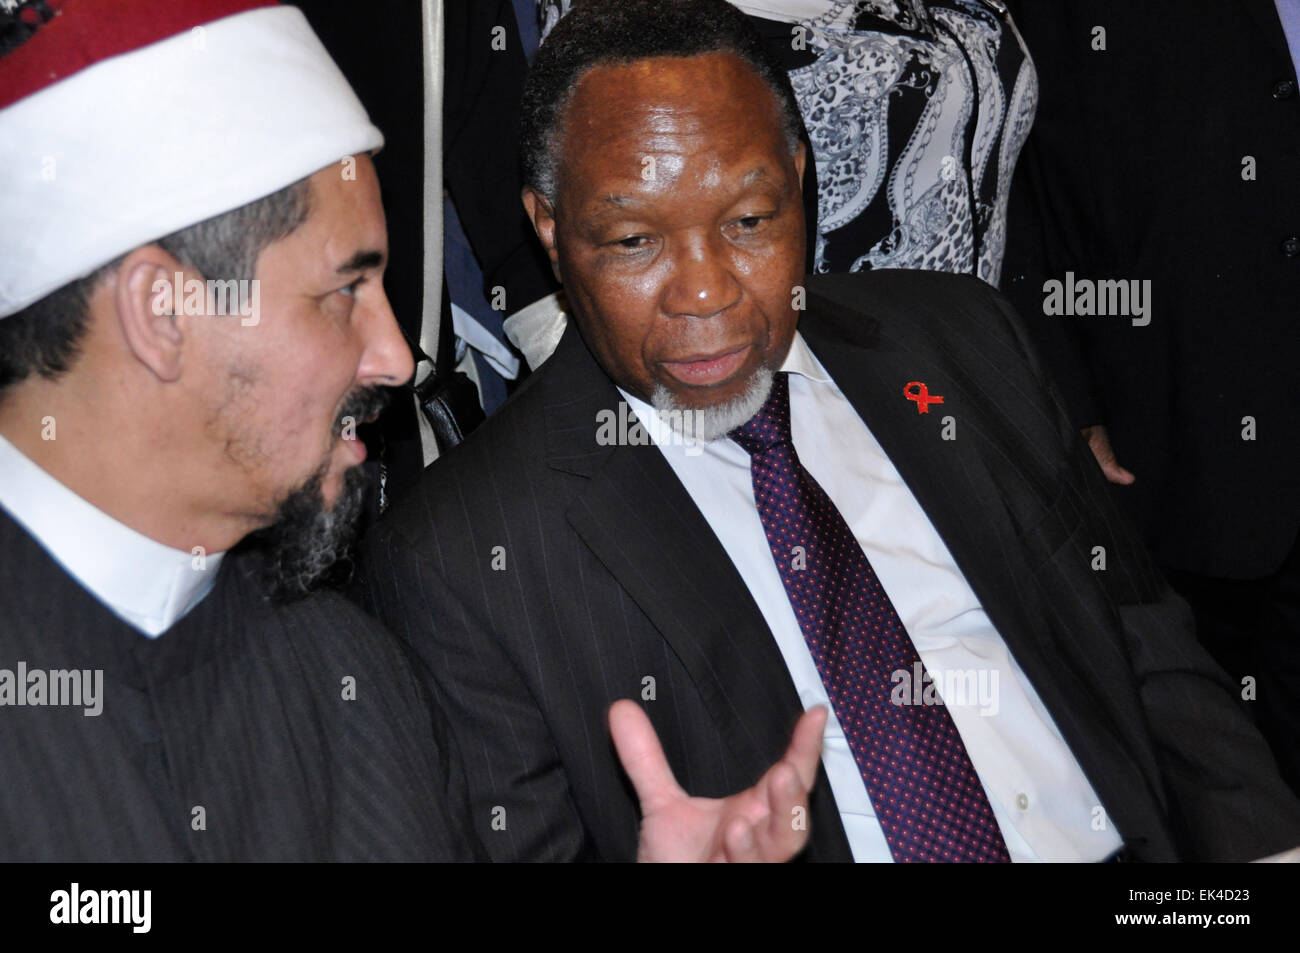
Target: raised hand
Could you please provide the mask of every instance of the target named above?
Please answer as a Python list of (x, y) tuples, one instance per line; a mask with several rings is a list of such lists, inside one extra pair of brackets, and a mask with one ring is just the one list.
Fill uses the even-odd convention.
[(827, 709), (820, 705), (802, 714), (785, 755), (749, 789), (723, 799), (690, 797), (676, 782), (650, 720), (635, 701), (621, 700), (610, 707), (609, 724), (616, 750), (641, 802), (642, 819), (638, 858), (642, 862), (786, 862), (798, 853), (808, 839), (808, 793), (816, 778)]

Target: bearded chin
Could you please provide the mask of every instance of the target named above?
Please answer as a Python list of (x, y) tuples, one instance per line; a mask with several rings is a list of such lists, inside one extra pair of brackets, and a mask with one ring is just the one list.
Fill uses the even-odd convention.
[(702, 408), (686, 408), (680, 405), (673, 394), (663, 384), (656, 384), (651, 396), (651, 404), (669, 426), (688, 441), (709, 441), (721, 438), (749, 421), (762, 408), (770, 392), (775, 374), (764, 365), (754, 373), (742, 393), (725, 402)]
[[(261, 551), (266, 559), (266, 581), (273, 600), (283, 602), (301, 598), (320, 586), (345, 582), (352, 571), (351, 550), (356, 538), (365, 506), (369, 477), (362, 464), (351, 466), (343, 472), (341, 489), (333, 505), (327, 505), (322, 488), (332, 466), (328, 453), (318, 470), (308, 479), (282, 499), (265, 528), (250, 535), (241, 546)], [(350, 393), (334, 424), (335, 437), (342, 436), (346, 424), (375, 419), (385, 406), (389, 395), (382, 388), (364, 387)]]
[(364, 508), (369, 478), (362, 465), (351, 466), (343, 474), (341, 491), (332, 506), (326, 504), (322, 488), (329, 469), (326, 464), (303, 484), (288, 494), (278, 506), (274, 523), (247, 538), (247, 546), (262, 551), (266, 561), (265, 578), (273, 601), (286, 602), (301, 598), (323, 585), (343, 583), (351, 572), (351, 554)]

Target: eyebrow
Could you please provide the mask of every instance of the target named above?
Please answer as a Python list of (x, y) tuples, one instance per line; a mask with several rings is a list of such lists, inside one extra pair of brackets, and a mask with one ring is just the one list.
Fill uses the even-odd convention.
[(363, 271), (379, 267), (385, 262), (385, 254), (378, 250), (359, 250), (347, 261), (336, 269), (337, 273), (344, 274)]

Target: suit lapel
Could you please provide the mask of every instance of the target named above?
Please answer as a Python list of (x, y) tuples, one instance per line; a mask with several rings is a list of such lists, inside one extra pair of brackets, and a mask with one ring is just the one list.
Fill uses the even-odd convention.
[(1281, 54), (1287, 62), (1290, 62), (1290, 53), (1276, 5), (1272, 0), (1241, 0), (1241, 7), (1247, 17), (1258, 29), (1262, 37), (1275, 52)]
[[(640, 608), (686, 668), (723, 741), (746, 773), (757, 779), (784, 751), (802, 705), (783, 659), (763, 617), (733, 563), (661, 453), (653, 444), (602, 446), (596, 441), (599, 414), (612, 412), (618, 421), (622, 396), (594, 362), (571, 323), (552, 360), (559, 364), (546, 376), (553, 389), (546, 401), (548, 462), (553, 468), (587, 477), (590, 482), (572, 499), (565, 516), (576, 534)], [(807, 853), (809, 859), (846, 860), (852, 859), (824, 769), (820, 769), (812, 805), (813, 840)]]
[[(932, 523), (991, 620), (1036, 685), (1041, 672), (1050, 672), (1030, 624), (1023, 592), (1012, 581), (1024, 577), (1025, 568), (1018, 556), (1022, 549), (1000, 490), (978, 448), (984, 442), (979, 419), (959, 382), (931, 359), (876, 335), (876, 328), (864, 326), (866, 345), (850, 343), (826, 333), (819, 323), (805, 318), (800, 331), (890, 459)], [(919, 413), (919, 405), (905, 397), (904, 388), (914, 381), (925, 385), (930, 396), (942, 396), (945, 403), (929, 405), (928, 413)], [(951, 418), (953, 439), (942, 439), (946, 418)]]
[(800, 705), (797, 694), (767, 625), (735, 568), (681, 484), (655, 447), (620, 447), (593, 478), (589, 490), (576, 499), (567, 514), (571, 526), (648, 617), (685, 666), (733, 753), (754, 770), (765, 768), (773, 750), (782, 750)]
[[(991, 416), (1000, 412), (919, 348), (906, 346), (884, 332), (873, 318), (859, 312), (846, 316), (853, 322), (834, 331), (810, 311), (801, 323), (801, 332), (889, 457), (933, 524), (990, 620), (1056, 722), (1099, 794), (1114, 787), (1108, 773), (1119, 770), (1115, 752), (1124, 751), (1140, 782), (1143, 776), (1133, 753), (1131, 736), (1117, 719), (1111, 700), (1085, 681), (1070, 677), (1034, 620), (1048, 617), (1041, 592), (1031, 582), (1032, 568), (1024, 558), (1023, 520), (1036, 509), (1029, 499), (1008, 500), (1008, 492), (994, 477), (985, 454), (1000, 454), (991, 431)], [(904, 394), (904, 386), (914, 381), (926, 384), (930, 394), (945, 397), (925, 415)], [(955, 440), (942, 440), (943, 418), (951, 415), (956, 424)], [(1095, 759), (1096, 752), (1112, 753), (1105, 762)], [(1091, 715), (1081, 723), (1079, 712)]]
[(778, 649), (759, 610), (719, 541), (659, 450), (653, 444), (600, 446), (595, 438), (601, 413), (630, 417), (631, 408), (620, 408), (621, 395), (591, 358), (571, 324), (553, 360), (562, 361), (565, 372), (547, 375), (564, 389), (547, 403), (549, 462), (554, 468), (589, 477), (590, 483), (573, 499), (566, 513), (568, 523), (648, 617), (686, 667), (735, 755), (748, 766), (765, 769), (771, 750), (782, 750), (800, 707), (798, 697)]

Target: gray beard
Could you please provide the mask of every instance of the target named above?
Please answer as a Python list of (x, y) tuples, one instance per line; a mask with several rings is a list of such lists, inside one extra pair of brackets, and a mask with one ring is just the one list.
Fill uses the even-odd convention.
[(304, 597), (317, 588), (345, 581), (352, 571), (350, 556), (364, 508), (369, 481), (363, 465), (356, 465), (345, 470), (342, 490), (332, 506), (326, 506), (322, 490), (327, 467), (322, 467), (311, 479), (288, 495), (280, 504), (274, 524), (250, 536), (246, 544), (263, 552), (266, 560), (264, 578), (273, 600), (284, 603)]
[(735, 398), (707, 408), (687, 408), (677, 404), (671, 392), (661, 384), (656, 385), (651, 396), (651, 403), (663, 420), (689, 443), (712, 441), (747, 423), (762, 407), (770, 394), (775, 372), (764, 366), (755, 372), (745, 390)]

